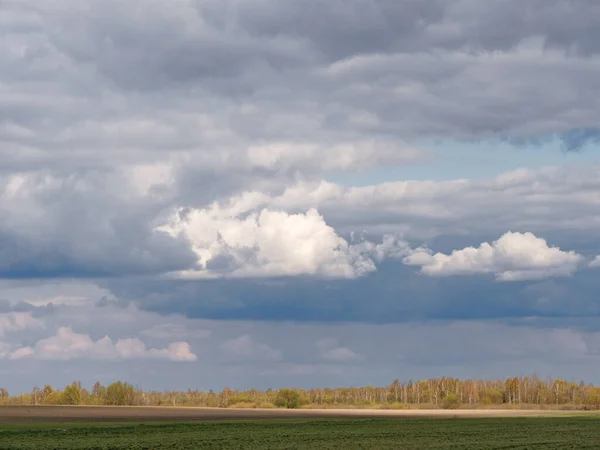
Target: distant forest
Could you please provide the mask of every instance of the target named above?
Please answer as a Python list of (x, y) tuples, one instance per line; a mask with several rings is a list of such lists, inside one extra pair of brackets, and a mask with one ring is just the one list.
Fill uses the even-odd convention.
[(34, 387), (30, 393), (10, 396), (8, 390), (0, 389), (0, 405), (127, 405), (208, 407), (231, 408), (373, 408), (390, 409), (413, 408), (479, 408), (492, 407), (566, 409), (600, 409), (600, 388), (589, 384), (571, 382), (560, 379), (543, 379), (535, 376), (494, 380), (443, 378), (403, 382), (396, 380), (384, 387), (367, 387), (260, 390), (234, 390), (226, 388), (219, 392), (199, 390), (175, 391), (146, 391), (120, 381), (104, 386), (97, 381), (90, 390), (83, 387), (80, 382), (74, 382), (60, 391), (50, 386)]

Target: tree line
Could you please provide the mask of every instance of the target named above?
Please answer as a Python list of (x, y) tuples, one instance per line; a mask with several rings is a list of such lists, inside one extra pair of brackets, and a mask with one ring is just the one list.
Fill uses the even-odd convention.
[(324, 408), (347, 407), (382, 408), (408, 408), (509, 407), (518, 408), (528, 407), (574, 409), (600, 409), (600, 388), (590, 384), (549, 378), (543, 379), (535, 375), (498, 380), (461, 379), (448, 377), (402, 382), (395, 380), (389, 385), (381, 387), (365, 386), (359, 387), (300, 389), (234, 390), (227, 388), (217, 392), (212, 390), (160, 391), (143, 390), (125, 382), (118, 381), (105, 386), (97, 382), (88, 390), (77, 381), (60, 390), (47, 385), (42, 388), (34, 387), (31, 392), (11, 396), (6, 389), (0, 388), (0, 405), (103, 405), (180, 406), (230, 408), (271, 408), (275, 407), (298, 408)]

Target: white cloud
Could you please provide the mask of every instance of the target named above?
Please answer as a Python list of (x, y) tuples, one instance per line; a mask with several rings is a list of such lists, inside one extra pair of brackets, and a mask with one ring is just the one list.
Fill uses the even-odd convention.
[(389, 234), (383, 235), (381, 243), (375, 243), (366, 239), (362, 236), (357, 239), (358, 243), (354, 243), (356, 234), (352, 233), (353, 249), (360, 254), (367, 255), (374, 259), (375, 261), (380, 262), (386, 259), (399, 259), (408, 255), (412, 251), (409, 244), (399, 237)]
[(251, 146), (248, 150), (248, 158), (252, 165), (272, 170), (308, 169), (312, 172), (340, 170), (347, 171), (356, 171), (385, 164), (397, 164), (414, 162), (426, 157), (427, 153), (423, 150), (416, 149), (397, 141), (387, 141), (372, 139), (353, 142), (341, 143), (330, 146), (308, 143), (304, 144), (288, 143), (277, 143), (259, 146)]
[(436, 236), (475, 233), (504, 233), (507, 229), (522, 228), (536, 233), (558, 230), (593, 231), (600, 225), (597, 193), (600, 189), (600, 166), (587, 167), (548, 167), (537, 170), (522, 169), (506, 172), (490, 178), (477, 180), (459, 179), (437, 181), (431, 180), (415, 180), (395, 181), (362, 186), (348, 186), (327, 181), (299, 180), (280, 192), (269, 196), (255, 192), (237, 196), (230, 202), (241, 207), (249, 207), (249, 197), (253, 200), (252, 207), (285, 210), (316, 208), (340, 234), (365, 229), (371, 234), (402, 234), (408, 239), (428, 239)]
[(43, 328), (44, 325), (43, 320), (35, 317), (30, 313), (26, 313), (12, 312), (14, 313), (0, 314), (0, 338), (5, 336), (6, 333), (18, 331), (33, 328)]
[(220, 345), (221, 350), (227, 358), (243, 361), (267, 361), (274, 362), (282, 360), (282, 352), (265, 344), (256, 341), (252, 336), (247, 334), (227, 340)]
[(30, 347), (22, 347), (9, 354), (9, 358), (15, 360), (27, 358), (34, 356), (34, 350)]
[(335, 232), (315, 209), (310, 209), (305, 213), (293, 214), (265, 209), (243, 216), (236, 216), (236, 212), (214, 205), (208, 209), (181, 211), (172, 216), (170, 223), (158, 228), (174, 236), (184, 235), (189, 241), (198, 257), (199, 270), (182, 276), (226, 276), (237, 277), (260, 276), (316, 275), (327, 277), (339, 277), (352, 278), (375, 270), (375, 265), (369, 257), (359, 252)]
[(55, 336), (40, 340), (32, 347), (21, 348), (11, 353), (11, 359), (31, 358), (45, 360), (62, 360), (85, 359), (105, 360), (134, 359), (162, 359), (174, 361), (194, 361), (198, 358), (192, 353), (188, 342), (173, 342), (166, 348), (161, 349), (153, 348), (147, 348), (143, 342), (136, 338), (118, 339), (115, 343), (107, 336), (95, 341), (88, 335), (73, 332), (70, 327), (60, 327)]
[(404, 258), (404, 264), (421, 266), (421, 273), (433, 276), (466, 275), (481, 273), (495, 275), (497, 280), (506, 281), (529, 280), (560, 276), (569, 276), (573, 274), (584, 260), (583, 256), (571, 251), (563, 251), (556, 247), (550, 247), (545, 240), (529, 233), (508, 232), (492, 243), (483, 242), (478, 248), (470, 247), (454, 251), (449, 255), (439, 253), (433, 254), (429, 249), (418, 249)]
[(363, 355), (359, 354), (347, 347), (343, 346), (339, 346), (336, 339), (326, 338), (317, 342), (317, 347), (320, 358), (335, 363), (340, 363), (356, 361), (364, 359)]
[(169, 163), (161, 162), (162, 163), (144, 164), (138, 164), (126, 169), (125, 172), (128, 177), (133, 188), (140, 195), (147, 195), (161, 189), (165, 189), (170, 187), (175, 183), (174, 165)]

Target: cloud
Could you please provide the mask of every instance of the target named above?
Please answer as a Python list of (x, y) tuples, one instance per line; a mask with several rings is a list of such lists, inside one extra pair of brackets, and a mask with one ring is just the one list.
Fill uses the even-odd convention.
[[(138, 164), (153, 164), (180, 157), (205, 168), (204, 175), (217, 170), (228, 182), (253, 170), (254, 149), (280, 149), (274, 167), (268, 157), (266, 167), (298, 168), (305, 172), (320, 172), (320, 162), (327, 162), (326, 167), (353, 170), (362, 163), (383, 165), (413, 158), (401, 148), (417, 148), (418, 139), (478, 139), (564, 133), (596, 126), (598, 81), (597, 6), (590, 1), (536, 0), (525, 4), (514, 1), (447, 1), (431, 0), (408, 4), (383, 1), (352, 0), (342, 7), (313, 0), (300, 7), (271, 0), (202, 2), (175, 0), (168, 8), (160, 1), (145, 1), (144, 21), (140, 19), (136, 3), (96, 2), (83, 9), (61, 0), (49, 6), (33, 0), (3, 1), (3, 26), (7, 37), (0, 50), (7, 119), (0, 128), (2, 171), (47, 169), (64, 172)], [(359, 143), (374, 143), (371, 150), (361, 150)], [(61, 66), (63, 77), (55, 77), (55, 68)]]
[(33, 314), (29, 312), (11, 312), (13, 313), (0, 314), (0, 338), (2, 338), (8, 333), (29, 329), (34, 328), (43, 328), (44, 324), (43, 320), (33, 316)]
[[(376, 242), (384, 234), (404, 235), (406, 239), (418, 239), (469, 232), (476, 234), (500, 233), (509, 228), (524, 228), (538, 234), (551, 230), (592, 230), (597, 224), (594, 192), (600, 187), (595, 166), (587, 168), (523, 170), (506, 173), (488, 180), (416, 181), (393, 182), (361, 187), (349, 187), (327, 182), (301, 181), (276, 193), (259, 190), (244, 191), (223, 201), (200, 208), (191, 208), (189, 217), (212, 222), (211, 229), (226, 224), (232, 228), (249, 226), (254, 221), (252, 241), (269, 239), (263, 229), (269, 219), (282, 223), (301, 222), (331, 230), (331, 249), (303, 267), (283, 265), (278, 269), (268, 264), (269, 254), (262, 262), (252, 261), (257, 251), (264, 252), (265, 246), (253, 248), (232, 249), (230, 243), (222, 241), (212, 247), (217, 254), (209, 271), (216, 275), (254, 276), (253, 273), (307, 274), (350, 277), (372, 272), (379, 256), (369, 253), (362, 243), (341, 237), (360, 230), (367, 230)], [(5, 244), (0, 251), (0, 275), (9, 278), (112, 276), (127, 274), (155, 274), (193, 269), (199, 256), (192, 251), (187, 237), (188, 218), (170, 217), (172, 224), (165, 220), (164, 211), (173, 210), (172, 203), (153, 200), (121, 187), (128, 184), (121, 176), (83, 177), (78, 176), (62, 178), (43, 174), (25, 174), (6, 178), (0, 207), (6, 219), (0, 224), (0, 238)], [(316, 220), (306, 213), (313, 209), (319, 209)], [(343, 241), (336, 252), (336, 236)], [(45, 233), (38, 233), (40, 223), (44, 224)], [(157, 232), (156, 224), (168, 225)], [(242, 270), (237, 265), (245, 265), (247, 270)], [(125, 192), (119, 198), (117, 190)]]
[(566, 151), (578, 151), (585, 147), (588, 144), (596, 142), (600, 142), (600, 129), (595, 127), (591, 127), (587, 128), (570, 130), (560, 136)]
[[(75, 371), (109, 380), (130, 376), (140, 383), (153, 379), (154, 387), (232, 384), (354, 384), (366, 379), (388, 383), (400, 375), (443, 373), (458, 362), (472, 363), (462, 373), (493, 365), (490, 355), (522, 373), (524, 360), (540, 359), (555, 370), (566, 370), (569, 353), (591, 374), (597, 365), (594, 333), (568, 329), (570, 322), (600, 315), (596, 272), (578, 269), (599, 252), (599, 166), (512, 171), (487, 179), (477, 169), (485, 164), (485, 174), (497, 168), (478, 156), (500, 140), (508, 162), (528, 142), (542, 143), (530, 160), (515, 158), (515, 164), (561, 164), (559, 157), (588, 164), (590, 153), (559, 153), (597, 145), (600, 89), (600, 7), (594, 0), (473, 0), (369, 1), (191, 0), (71, 1), (2, 0), (0, 84), (0, 354), (13, 359), (2, 374), (21, 384), (40, 373), (68, 383)], [(393, 175), (444, 177), (460, 152), (461, 172), (478, 179), (405, 180)], [(506, 322), (542, 317), (559, 330), (491, 323), (500, 316)], [(173, 371), (164, 359), (202, 360), (202, 379), (194, 363)], [(529, 283), (492, 283), (487, 275), (465, 279), (455, 275), (480, 273)]]
[(415, 162), (424, 159), (426, 151), (409, 147), (401, 142), (387, 141), (379, 139), (373, 139), (327, 146), (320, 146), (313, 144), (276, 143), (264, 146), (251, 146), (248, 150), (249, 162), (254, 166), (272, 170), (276, 169), (281, 170), (301, 169), (306, 172), (333, 171), (357, 171), (386, 164), (398, 164)]
[(40, 340), (32, 347), (24, 347), (14, 351), (10, 356), (11, 359), (31, 358), (45, 360), (63, 360), (84, 359), (107, 360), (152, 359), (161, 359), (175, 361), (194, 361), (198, 358), (191, 351), (188, 342), (173, 342), (165, 349), (147, 348), (143, 342), (136, 338), (118, 339), (115, 343), (107, 336), (95, 342), (89, 335), (72, 332), (71, 327), (60, 327), (55, 336)]
[(336, 363), (341, 363), (357, 361), (364, 359), (363, 355), (357, 353), (347, 347), (339, 346), (337, 340), (328, 338), (330, 339), (324, 339), (317, 342), (317, 348), (321, 359)]
[(21, 333), (33, 330), (44, 328), (44, 321), (41, 319), (36, 317), (30, 312), (11, 312), (0, 314), (0, 360), (12, 356), (12, 346), (10, 342), (6, 341), (8, 335), (12, 335), (21, 332)]
[[(316, 208), (338, 232), (345, 234), (365, 230), (370, 234), (402, 234), (406, 240), (431, 238), (444, 235), (488, 235), (502, 233), (511, 228), (520, 228), (537, 233), (574, 232), (592, 235), (598, 224), (596, 191), (600, 189), (599, 166), (591, 165), (587, 167), (547, 167), (539, 169), (517, 169), (484, 179), (420, 180), (393, 181), (362, 186), (348, 186), (326, 181), (298, 181), (275, 195), (260, 195), (254, 190), (252, 197), (249, 192), (233, 197), (231, 202), (244, 210), (258, 207), (292, 211), (311, 207)], [(248, 206), (250, 196), (254, 201)]]
[(353, 249), (359, 253), (365, 255), (367, 255), (376, 261), (381, 262), (387, 259), (399, 259), (410, 254), (412, 250), (409, 243), (403, 240), (401, 237), (389, 234), (383, 235), (381, 243), (375, 243), (367, 239), (365, 235), (358, 236), (354, 233), (351, 233), (351, 239)]
[(210, 209), (179, 211), (172, 217), (170, 223), (157, 228), (175, 237), (183, 235), (190, 241), (193, 250), (198, 256), (199, 270), (182, 275), (187, 276), (226, 275), (232, 277), (314, 275), (351, 278), (376, 270), (372, 260), (360, 253), (345, 240), (336, 234), (335, 230), (326, 224), (322, 216), (313, 208), (304, 213), (292, 214), (264, 209), (241, 218), (227, 210), (214, 206)]
[(591, 262), (590, 260), (589, 266), (593, 268), (600, 267), (600, 255), (597, 255)]
[(178, 241), (165, 233), (153, 231), (151, 222), (162, 208), (151, 199), (139, 196), (128, 187), (128, 181), (121, 173), (79, 174), (61, 176), (40, 172), (27, 172), (4, 177), (0, 174), (0, 213), (3, 218), (0, 224), (0, 278), (42, 278), (114, 276), (126, 273), (155, 273), (188, 267), (193, 261), (193, 255), (182, 241)]
[[(139, 345), (131, 343), (119, 347), (125, 356), (116, 356), (114, 349), (106, 355), (96, 348), (102, 340), (76, 338), (76, 342), (92, 342), (96, 346), (69, 352), (69, 360), (61, 353), (45, 359), (36, 354), (35, 345), (24, 347), (15, 345), (34, 338), (27, 330), (9, 335), (10, 341), (0, 346), (5, 358), (14, 358), (2, 369), (3, 386), (13, 393), (29, 392), (32, 386), (39, 385), (39, 373), (45, 373), (44, 382), (59, 388), (73, 381), (73, 373), (88, 388), (96, 381), (108, 384), (116, 379), (126, 380), (145, 389), (220, 389), (226, 386), (238, 388), (261, 388), (360, 385), (387, 385), (395, 378), (406, 380), (435, 376), (500, 377), (534, 373), (595, 381), (600, 350), (600, 329), (596, 320), (597, 312), (582, 314), (575, 299), (568, 298), (564, 305), (567, 311), (576, 309), (570, 318), (554, 314), (544, 318), (534, 316), (483, 319), (470, 317), (466, 320), (419, 318), (389, 323), (379, 320), (373, 323), (345, 322), (336, 314), (336, 322), (256, 320), (200, 320), (171, 314), (168, 321), (178, 329), (212, 331), (210, 336), (186, 336), (197, 357), (197, 361), (179, 365), (166, 364), (164, 356), (136, 357)], [(57, 329), (68, 322), (84, 336), (102, 336), (99, 330), (113, 336), (139, 336), (141, 331), (165, 322), (162, 315), (134, 308), (89, 305), (61, 307), (45, 319), (47, 328)], [(403, 291), (394, 289), (394, 305), (419, 303), (423, 300), (416, 295), (406, 296)], [(544, 291), (554, 292), (562, 286), (559, 279), (537, 283), (536, 298)], [(498, 302), (498, 297), (486, 300), (486, 291), (474, 293), (469, 309), (475, 309), (483, 303)], [(164, 339), (168, 337), (143, 335), (147, 348), (168, 349), (168, 344), (155, 343), (150, 339)], [(448, 299), (436, 306), (461, 309), (461, 298), (452, 301)], [(366, 304), (363, 297), (364, 314), (370, 309), (382, 308), (374, 299)], [(597, 296), (597, 285), (590, 295), (594, 302)], [(514, 304), (526, 303), (526, 299), (520, 296)], [(476, 280), (469, 284), (471, 290), (479, 284)], [(496, 296), (487, 283), (488, 295)], [(420, 288), (437, 281), (429, 279)], [(513, 291), (503, 300), (508, 304)], [(329, 314), (334, 309), (327, 304)], [(76, 356), (85, 352), (91, 356)], [(388, 307), (383, 314), (391, 314)]]
[(254, 340), (252, 336), (245, 334), (236, 338), (228, 339), (219, 346), (226, 358), (236, 361), (278, 361), (282, 360), (282, 353), (280, 350), (273, 348), (266, 344), (260, 343)]
[(478, 248), (470, 247), (454, 251), (449, 255), (438, 253), (434, 254), (426, 249), (420, 249), (404, 258), (404, 264), (420, 266), (423, 274), (434, 276), (466, 275), (477, 274), (493, 274), (497, 280), (506, 281), (534, 280), (543, 278), (572, 275), (584, 260), (582, 256), (573, 251), (563, 251), (556, 247), (549, 247), (545, 240), (529, 233), (508, 232), (490, 244), (484, 241)]
[[(111, 277), (193, 271), (196, 258), (187, 244), (155, 231), (158, 217), (180, 204), (200, 210), (246, 192), (258, 192), (283, 205), (266, 205), (269, 216), (283, 212), (299, 215), (315, 207), (339, 237), (364, 228), (374, 234), (414, 231), (432, 234), (495, 225), (498, 220), (478, 220), (488, 208), (507, 212), (516, 186), (494, 190), (501, 201), (477, 210), (470, 205), (483, 202), (477, 183), (460, 180), (443, 184), (400, 183), (353, 190), (326, 185), (301, 201), (308, 204), (329, 190), (340, 194), (300, 208), (279, 193), (300, 183), (317, 183), (332, 171), (353, 171), (415, 162), (427, 154), (423, 141), (436, 137), (453, 140), (544, 135), (589, 137), (598, 115), (598, 47), (592, 20), (599, 14), (594, 4), (584, 1), (566, 8), (560, 0), (541, 3), (487, 2), (485, 8), (473, 1), (426, 1), (415, 4), (352, 1), (340, 11), (338, 4), (301, 7), (265, 0), (257, 3), (176, 1), (166, 11), (163, 2), (148, 1), (142, 22), (135, 5), (112, 2), (75, 7), (62, 0), (50, 7), (31, 0), (3, 2), (3, 24), (8, 38), (0, 45), (1, 80), (7, 119), (1, 122), (0, 215), (0, 276), (8, 278), (59, 277)], [(331, 261), (284, 268), (283, 273), (320, 274), (350, 277), (373, 271), (364, 258), (344, 255), (341, 249)], [(545, 198), (525, 196), (517, 201), (537, 203), (537, 223), (558, 227), (591, 218), (593, 208), (549, 222), (543, 212), (561, 202), (559, 194)], [(221, 273), (239, 265), (240, 252), (228, 248), (212, 260), (212, 272)], [(272, 263), (233, 272), (274, 272)], [(513, 211), (503, 221), (520, 220)], [(64, 76), (55, 77), (55, 68), (60, 66)]]
[(191, 338), (204, 339), (210, 337), (212, 333), (211, 330), (195, 329), (188, 329), (184, 324), (166, 323), (162, 323), (153, 326), (147, 329), (142, 330), (141, 334), (149, 337), (163, 339), (184, 339)]

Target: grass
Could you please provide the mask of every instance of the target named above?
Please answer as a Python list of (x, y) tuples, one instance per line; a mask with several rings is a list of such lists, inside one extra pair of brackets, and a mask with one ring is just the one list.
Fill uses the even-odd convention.
[(596, 449), (600, 440), (600, 422), (596, 417), (570, 417), (544, 418), (432, 419), (312, 419), (216, 422), (164, 424), (123, 424), (115, 423), (59, 425), (55, 424), (23, 425), (0, 428), (0, 449), (262, 449), (447, 449)]

